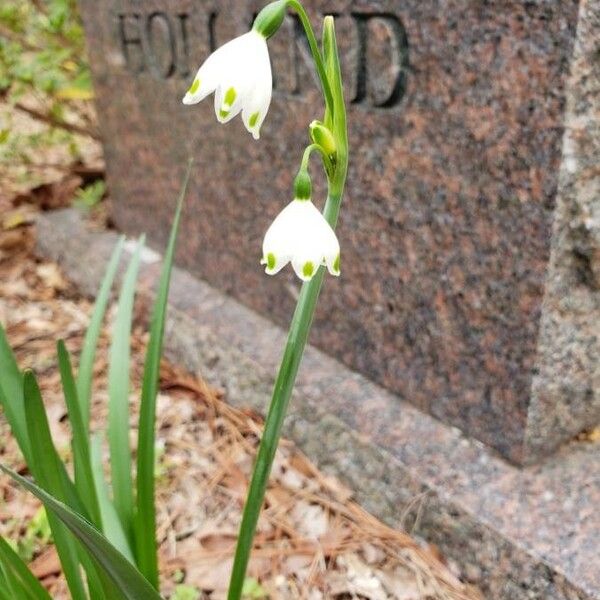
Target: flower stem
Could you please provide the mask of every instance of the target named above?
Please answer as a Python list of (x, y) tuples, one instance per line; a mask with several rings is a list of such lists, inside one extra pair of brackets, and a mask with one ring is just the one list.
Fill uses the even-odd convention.
[[(244, 510), (235, 555), (227, 600), (240, 600), (255, 533), (271, 470), (280, 438), (283, 424), (309, 334), (325, 271), (321, 265), (311, 280), (303, 284), (288, 334), (287, 341), (274, 387), (273, 394), (260, 444)], [(323, 54), (319, 51), (312, 28), (303, 7), (298, 0), (288, 0), (288, 4), (298, 12), (303, 23), (319, 76), (321, 80), (326, 101), (326, 120), (331, 121), (332, 131), (335, 140), (336, 160), (334, 165), (324, 160), (327, 172), (329, 192), (323, 213), (330, 226), (335, 229), (339, 214), (348, 165), (348, 146), (345, 108), (341, 72), (333, 21), (330, 17), (325, 18), (323, 32)], [(301, 168), (306, 169), (311, 151), (321, 147), (312, 145), (305, 150)]]
[(314, 143), (306, 147), (303, 156), (301, 163), (301, 169), (307, 169), (310, 156), (313, 151), (318, 151), (321, 156), (327, 173), (329, 178), (333, 173), (333, 166), (331, 161), (321, 146), (315, 143)]
[(319, 49), (313, 29), (307, 14), (302, 4), (297, 0), (287, 0), (288, 6), (295, 10), (299, 17), (303, 26), (315, 64), (325, 98), (326, 107), (333, 113), (334, 102), (330, 84), (327, 76), (321, 52)]
[[(322, 265), (309, 282), (303, 284), (290, 328), (282, 360), (274, 387), (273, 394), (265, 425), (243, 514), (227, 600), (240, 600), (246, 572), (260, 511), (263, 504), (269, 477), (281, 434), (282, 427), (312, 323), (314, 313), (326, 269)], [(324, 211), (325, 217), (333, 228), (336, 224), (342, 196), (330, 193)]]

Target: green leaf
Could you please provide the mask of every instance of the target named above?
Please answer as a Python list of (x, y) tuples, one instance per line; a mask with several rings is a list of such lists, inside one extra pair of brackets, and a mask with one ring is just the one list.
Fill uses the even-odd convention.
[[(37, 482), (44, 488), (64, 501), (68, 495), (62, 474), (64, 466), (60, 460), (53, 444), (47, 419), (39, 388), (32, 372), (26, 372), (24, 376), (24, 387), (25, 409), (29, 438), (31, 442), (32, 461), (28, 464)], [(86, 594), (80, 571), (76, 545), (63, 526), (54, 516), (49, 514), (48, 518), (59, 557), (73, 600), (86, 600)]]
[(92, 465), (97, 497), (98, 498), (104, 534), (113, 545), (133, 564), (135, 564), (133, 554), (123, 528), (110, 497), (108, 486), (105, 480), (102, 465), (102, 441), (99, 434), (94, 434), (91, 439), (91, 451)]
[(59, 340), (57, 347), (58, 359), (63, 390), (72, 432), (72, 445), (75, 469), (75, 487), (93, 522), (97, 527), (101, 528), (101, 519), (92, 470), (88, 435), (82, 419), (80, 404), (68, 352), (63, 341)]
[(135, 289), (144, 240), (142, 236), (137, 246), (124, 278), (119, 299), (110, 352), (108, 375), (109, 401), (109, 415), (108, 434), (114, 504), (128, 539), (133, 535), (134, 506), (133, 487), (131, 468), (132, 461), (129, 440), (130, 342)]
[(6, 590), (0, 588), (0, 599), (4, 600), (4, 598), (10, 599), (37, 600), (51, 600), (51, 597), (21, 559), (4, 539), (0, 536), (0, 570), (3, 574), (5, 580), (2, 588), (6, 587), (10, 588), (12, 595), (2, 595)]
[(89, 428), (90, 403), (93, 374), (93, 368), (97, 345), (112, 286), (117, 272), (125, 238), (121, 236), (113, 252), (109, 262), (102, 282), (96, 298), (94, 309), (84, 341), (79, 363), (77, 379), (77, 386), (78, 398), (81, 405), (82, 419), (87, 432)]
[(8, 343), (4, 329), (0, 326), (0, 400), (13, 434), (17, 441), (27, 463), (30, 464), (30, 456), (29, 439), (27, 429), (23, 396), (23, 376), (18, 367), (16, 360)]
[(158, 391), (160, 364), (169, 291), (175, 248), (182, 208), (190, 176), (191, 162), (187, 170), (177, 204), (176, 211), (165, 256), (157, 295), (152, 314), (150, 339), (148, 345), (144, 368), (139, 421), (137, 461), (137, 508), (135, 526), (136, 558), (141, 571), (154, 587), (158, 589), (159, 581), (157, 554), (155, 501), (155, 433), (156, 399)]
[(0, 465), (0, 469), (41, 500), (49, 511), (60, 520), (89, 552), (103, 571), (110, 579), (126, 600), (161, 600), (160, 596), (129, 561), (111, 545), (109, 541), (87, 521), (67, 506), (30, 481), (5, 466)]
[(3, 571), (3, 567), (0, 561), (0, 600), (13, 600), (15, 594), (10, 591), (9, 583), (5, 577)]

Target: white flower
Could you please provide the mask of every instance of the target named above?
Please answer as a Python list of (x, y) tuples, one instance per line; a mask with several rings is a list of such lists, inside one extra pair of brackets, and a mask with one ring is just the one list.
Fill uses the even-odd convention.
[(263, 257), (260, 263), (266, 265), (265, 272), (271, 275), (277, 274), (290, 260), (298, 277), (304, 281), (310, 280), (320, 265), (326, 265), (328, 270), (332, 275), (339, 276), (340, 272), (340, 247), (335, 233), (323, 216), (310, 200), (303, 200), (295, 199), (283, 209), (270, 226), (266, 233), (263, 244)]
[(259, 133), (270, 104), (272, 93), (272, 77), (271, 66), (265, 37), (254, 29), (247, 33), (230, 41), (212, 53), (200, 68), (191, 86), (183, 99), (183, 103), (187, 105), (198, 103), (214, 91), (215, 95), (215, 110), (217, 118), (220, 122), (225, 123), (232, 119), (241, 111), (244, 124), (255, 139), (259, 139)]

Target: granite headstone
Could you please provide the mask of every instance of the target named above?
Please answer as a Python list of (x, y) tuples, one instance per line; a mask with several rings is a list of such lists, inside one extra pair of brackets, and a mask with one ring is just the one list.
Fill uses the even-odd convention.
[[(576, 104), (589, 76), (598, 77), (597, 49), (579, 61), (584, 77), (570, 76), (580, 6), (578, 0), (435, 0), (306, 1), (307, 10), (318, 25), (323, 14), (335, 14), (345, 76), (352, 152), (347, 190), (338, 231), (342, 249), (342, 277), (327, 279), (310, 341), (426, 411), (490, 445), (516, 463), (536, 460), (576, 433), (600, 421), (600, 388), (595, 363), (600, 355), (600, 210), (598, 206), (598, 169), (586, 154), (587, 170), (577, 161), (577, 140), (564, 135), (567, 99)], [(246, 30), (263, 3), (228, 0), (81, 0), (106, 154), (114, 222), (127, 233), (147, 232), (153, 245), (164, 246), (180, 181), (189, 155), (195, 156), (194, 177), (179, 245), (178, 263), (285, 327), (299, 289), (290, 270), (270, 279), (259, 265), (262, 236), (275, 215), (291, 198), (291, 182), (307, 139), (307, 123), (321, 116), (322, 104), (298, 20), (291, 15), (270, 44), (276, 92), (259, 141), (255, 143), (237, 118), (224, 127), (216, 122), (211, 100), (189, 108), (180, 103), (196, 69), (212, 49)], [(579, 127), (592, 110), (582, 95)], [(323, 181), (317, 187), (316, 203), (323, 203)]]

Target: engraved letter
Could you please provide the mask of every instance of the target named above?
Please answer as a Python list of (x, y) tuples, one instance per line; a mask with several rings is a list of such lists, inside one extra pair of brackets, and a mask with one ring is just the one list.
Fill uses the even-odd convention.
[[(134, 73), (141, 73), (145, 68), (145, 63), (140, 28), (140, 14), (135, 13), (131, 14), (122, 14), (118, 15), (119, 23), (119, 37), (122, 53), (124, 57), (127, 68)], [(131, 47), (137, 48), (136, 54), (137, 58), (135, 60), (130, 51)], [(133, 26), (128, 29), (128, 22)]]
[(178, 70), (179, 74), (182, 78), (186, 78), (190, 75), (189, 62), (189, 47), (187, 27), (188, 14), (184, 13), (177, 14), (179, 29), (179, 40), (180, 40), (178, 56), (178, 62), (179, 66)]
[[(174, 73), (176, 69), (176, 53), (175, 38), (171, 21), (168, 15), (163, 12), (155, 11), (150, 14), (146, 21), (146, 34), (150, 53), (151, 65), (153, 72), (160, 78), (165, 79), (171, 77)], [(157, 36), (157, 30), (160, 31), (160, 36)]]
[[(352, 13), (357, 29), (358, 36), (356, 90), (352, 103), (358, 104), (365, 103), (368, 99), (373, 106), (383, 108), (392, 107), (398, 104), (406, 93), (407, 81), (407, 75), (409, 64), (409, 50), (407, 34), (404, 26), (398, 16), (390, 13)], [(369, 84), (374, 78), (369, 64), (370, 36), (370, 23), (377, 24), (384, 24), (391, 34), (391, 66), (393, 70), (393, 82), (388, 91), (382, 96), (375, 97)], [(375, 71), (380, 72), (380, 68)]]
[(217, 49), (217, 44), (215, 30), (215, 26), (218, 14), (218, 13), (213, 11), (209, 15), (208, 22), (209, 44), (209, 48), (211, 53)]

